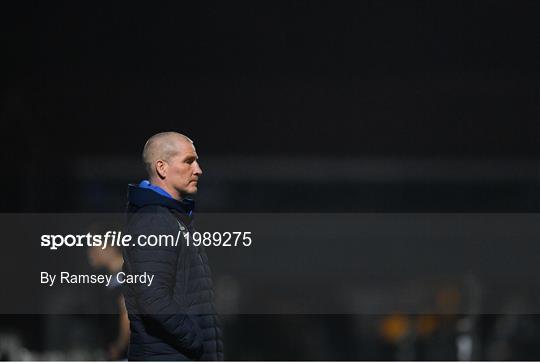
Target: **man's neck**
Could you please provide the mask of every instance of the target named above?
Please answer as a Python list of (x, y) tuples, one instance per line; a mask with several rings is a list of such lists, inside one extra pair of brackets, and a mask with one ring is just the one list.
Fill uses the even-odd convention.
[(151, 179), (149, 180), (151, 184), (158, 187), (162, 189), (171, 195), (171, 197), (178, 201), (182, 200), (180, 193), (173, 188), (168, 187), (168, 186), (161, 182), (161, 180), (155, 180)]

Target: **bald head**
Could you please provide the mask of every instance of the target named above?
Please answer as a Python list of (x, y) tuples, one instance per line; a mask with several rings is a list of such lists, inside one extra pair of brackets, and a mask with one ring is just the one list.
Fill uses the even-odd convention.
[(162, 160), (167, 161), (181, 152), (183, 144), (193, 144), (193, 141), (184, 135), (176, 132), (163, 132), (154, 135), (148, 139), (144, 147), (142, 157), (147, 171), (150, 178), (156, 177), (156, 172), (155, 165), (158, 160)]

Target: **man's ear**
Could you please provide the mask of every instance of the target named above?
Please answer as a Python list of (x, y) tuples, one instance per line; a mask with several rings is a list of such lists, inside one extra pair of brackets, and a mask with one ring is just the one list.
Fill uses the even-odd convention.
[(165, 179), (167, 172), (168, 165), (165, 161), (161, 160), (157, 160), (155, 166), (157, 175), (162, 179)]

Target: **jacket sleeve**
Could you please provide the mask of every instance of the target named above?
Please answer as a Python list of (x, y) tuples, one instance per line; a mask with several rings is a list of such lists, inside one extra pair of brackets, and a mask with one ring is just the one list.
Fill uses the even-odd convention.
[(139, 246), (136, 239), (141, 235), (173, 235), (175, 239), (178, 232), (174, 217), (167, 211), (163, 213), (135, 213), (130, 221), (128, 231), (132, 237), (132, 246), (127, 249), (127, 265), (130, 273), (135, 274), (147, 273), (155, 276), (150, 287), (144, 284), (135, 284), (131, 285), (135, 293), (136, 301), (141, 313), (158, 325), (169, 335), (177, 348), (189, 351), (196, 355), (202, 353), (202, 331), (195, 321), (191, 319), (173, 297), (176, 278), (177, 259), (179, 258), (182, 242), (179, 240), (179, 246)]

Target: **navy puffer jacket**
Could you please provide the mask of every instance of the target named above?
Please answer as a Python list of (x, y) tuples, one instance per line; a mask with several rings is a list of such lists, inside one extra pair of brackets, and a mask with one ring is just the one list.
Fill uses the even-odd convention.
[[(223, 360), (223, 347), (218, 319), (214, 305), (214, 295), (208, 259), (203, 247), (186, 246), (185, 240), (181, 239), (177, 246), (132, 246), (124, 248), (124, 271), (128, 274), (153, 274), (154, 278), (151, 286), (140, 284), (124, 284), (124, 294), (130, 321), (131, 333), (128, 360)], [(133, 242), (140, 235), (172, 235), (176, 237), (179, 232), (193, 231), (189, 205), (161, 195), (149, 189), (130, 185), (128, 196), (128, 225), (127, 232), (133, 236)]]

